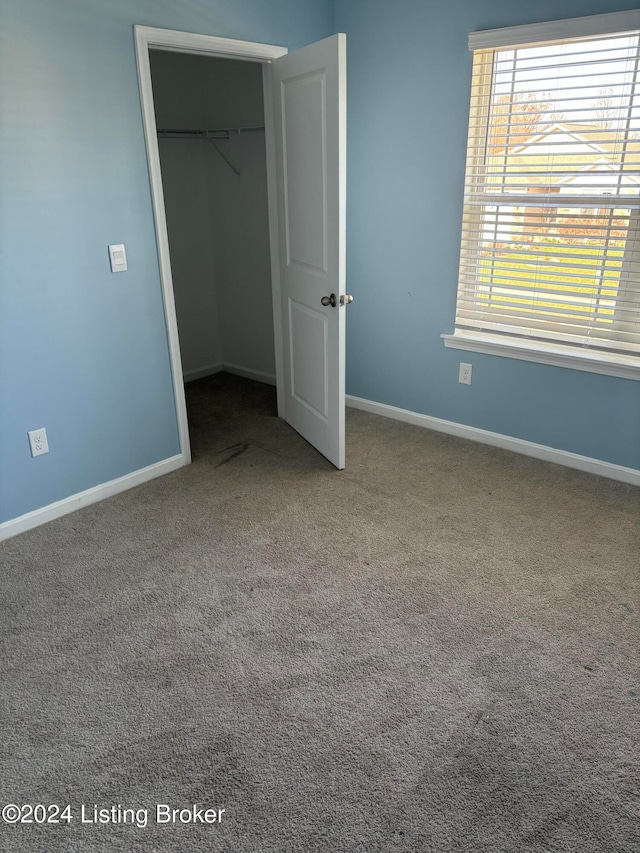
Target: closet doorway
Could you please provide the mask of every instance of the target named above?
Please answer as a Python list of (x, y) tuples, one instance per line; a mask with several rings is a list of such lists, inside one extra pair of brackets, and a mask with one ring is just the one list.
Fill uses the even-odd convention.
[(345, 293), (346, 88), (345, 65), (346, 39), (342, 33), (289, 54), (285, 48), (137, 26), (135, 32), (139, 79), (174, 390), (184, 465), (191, 460), (183, 381), (224, 369), (277, 385), (278, 413), (338, 468), (344, 468), (344, 308), (351, 299)]
[(151, 49), (150, 62), (174, 294), (184, 381), (189, 382), (224, 370), (276, 386), (262, 71), (259, 63)]

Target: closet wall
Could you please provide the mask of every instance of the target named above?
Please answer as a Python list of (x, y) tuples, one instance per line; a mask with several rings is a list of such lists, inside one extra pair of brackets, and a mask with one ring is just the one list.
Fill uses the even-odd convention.
[[(186, 380), (196, 378), (224, 365), (269, 381), (275, 374), (264, 132), (246, 132), (215, 143), (234, 168), (230, 167), (210, 141), (191, 139), (159, 139), (159, 144), (183, 369)], [(206, 129), (264, 126), (261, 68), (260, 64), (151, 50), (151, 65), (157, 128), (162, 129)]]

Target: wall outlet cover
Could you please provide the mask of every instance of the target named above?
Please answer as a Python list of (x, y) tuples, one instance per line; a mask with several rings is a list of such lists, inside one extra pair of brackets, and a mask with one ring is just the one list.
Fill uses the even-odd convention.
[(472, 364), (466, 363), (460, 363), (459, 372), (459, 383), (464, 384), (471, 385), (472, 379)]
[(32, 457), (34, 457), (48, 453), (49, 449), (47, 436), (45, 427), (40, 429), (29, 431), (28, 434)]

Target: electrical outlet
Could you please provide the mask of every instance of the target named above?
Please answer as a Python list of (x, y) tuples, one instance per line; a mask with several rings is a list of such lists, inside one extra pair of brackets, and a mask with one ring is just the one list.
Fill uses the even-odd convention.
[(37, 430), (29, 431), (28, 434), (32, 458), (49, 452), (48, 442), (45, 427)]
[(466, 363), (460, 363), (459, 372), (459, 383), (464, 384), (471, 385), (472, 379), (472, 364)]

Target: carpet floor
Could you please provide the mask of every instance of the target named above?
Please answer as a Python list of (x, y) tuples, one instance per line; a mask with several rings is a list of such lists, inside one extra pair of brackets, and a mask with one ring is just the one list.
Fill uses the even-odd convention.
[[(238, 851), (242, 853), (329, 851), (517, 853), (638, 853), (640, 849), (640, 489), (349, 409), (346, 470), (339, 473), (275, 415), (275, 389), (223, 374), (187, 386), (194, 456), (193, 465), (1, 544), (2, 804), (70, 805), (60, 823), (0, 823), (0, 849), (17, 853), (72, 851)], [(188, 811), (157, 823), (156, 807), (225, 809), (218, 823), (187, 822)]]

